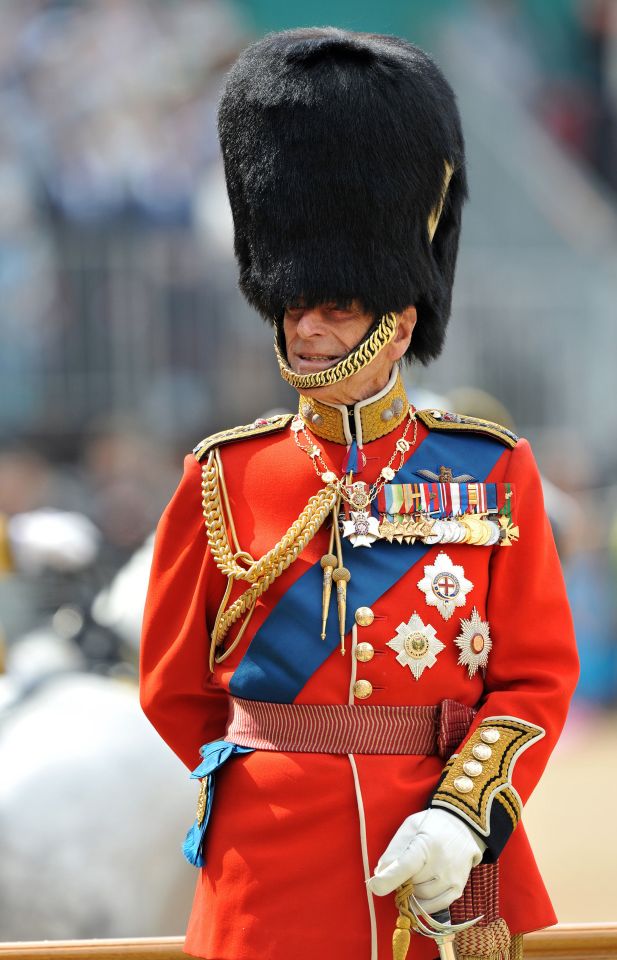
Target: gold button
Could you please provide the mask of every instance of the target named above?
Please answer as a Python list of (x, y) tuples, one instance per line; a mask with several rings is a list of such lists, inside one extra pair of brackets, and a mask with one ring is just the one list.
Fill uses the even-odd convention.
[(463, 770), (465, 774), (469, 777), (473, 778), (479, 776), (483, 771), (482, 765), (479, 761), (475, 760), (468, 760), (463, 765)]
[(367, 680), (361, 679), (354, 683), (353, 691), (356, 698), (361, 699), (368, 698), (372, 693), (373, 688), (371, 683)]
[(355, 654), (357, 660), (363, 662), (368, 662), (374, 657), (374, 648), (369, 642), (361, 642), (357, 644)]
[(480, 732), (480, 736), (482, 740), (486, 743), (491, 744), (496, 743), (500, 738), (500, 733), (498, 729), (492, 728), (486, 728)]
[(356, 609), (355, 616), (356, 623), (360, 626), (368, 626), (372, 624), (374, 620), (374, 614), (371, 608), (366, 606), (362, 606)]
[(469, 777), (465, 776), (461, 776), (454, 779), (454, 784), (453, 784), (456, 791), (460, 793), (470, 793), (473, 789), (473, 781)]

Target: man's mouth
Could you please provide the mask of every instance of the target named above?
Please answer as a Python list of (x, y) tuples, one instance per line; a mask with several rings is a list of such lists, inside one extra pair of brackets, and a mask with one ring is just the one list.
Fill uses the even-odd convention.
[(341, 359), (339, 355), (311, 354), (313, 355), (300, 354), (296, 356), (300, 362), (312, 364), (324, 364), (331, 365), (337, 362)]

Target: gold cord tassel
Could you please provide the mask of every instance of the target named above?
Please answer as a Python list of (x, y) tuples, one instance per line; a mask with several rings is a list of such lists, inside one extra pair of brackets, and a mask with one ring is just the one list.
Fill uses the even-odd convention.
[(326, 640), (326, 626), (329, 610), (331, 596), (332, 582), (332, 574), (338, 563), (337, 557), (333, 552), (334, 547), (335, 529), (338, 523), (338, 498), (332, 512), (332, 525), (330, 535), (328, 553), (321, 558), (321, 566), (323, 570), (322, 613), (322, 624), (321, 639)]
[(343, 564), (342, 546), (338, 518), (340, 503), (340, 497), (335, 506), (333, 513), (333, 526), (334, 540), (336, 544), (336, 549), (338, 568), (332, 572), (332, 578), (336, 586), (341, 655), (345, 655), (345, 634), (346, 606), (347, 584), (351, 578), (351, 573)]
[(337, 565), (337, 558), (333, 553), (328, 553), (321, 558), (321, 566), (323, 570), (322, 612), (322, 622), (321, 639), (326, 640), (326, 626), (329, 610), (333, 577), (333, 572)]
[(392, 939), (392, 948), (393, 960), (405, 960), (410, 946), (410, 934), (411, 922), (409, 918), (400, 914), (396, 921), (396, 925)]
[(346, 597), (347, 583), (350, 579), (351, 575), (349, 570), (342, 565), (333, 571), (332, 578), (336, 584), (339, 627), (341, 647), (341, 654), (345, 655), (345, 635), (346, 605)]
[(393, 960), (405, 960), (410, 946), (410, 933), (413, 926), (413, 916), (409, 910), (408, 901), (410, 896), (413, 892), (413, 884), (409, 881), (396, 889), (395, 902), (399, 912), (392, 938), (392, 950)]

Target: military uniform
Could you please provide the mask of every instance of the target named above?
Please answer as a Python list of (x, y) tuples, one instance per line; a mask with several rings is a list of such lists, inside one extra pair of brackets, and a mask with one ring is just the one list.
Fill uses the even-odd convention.
[[(143, 704), (151, 720), (188, 767), (196, 767), (200, 745), (226, 736), (230, 698), (286, 704), (352, 704), (356, 711), (391, 705), (433, 706), (449, 699), (477, 710), (461, 755), (446, 766), (439, 754), (339, 754), (262, 750), (231, 757), (217, 772), (216, 788), (186, 945), (188, 953), (219, 960), (281, 960), (291, 954), (299, 958), (388, 957), (396, 912), (393, 900), (367, 895), (366, 880), (399, 822), (431, 801), (464, 817), (487, 839), (487, 862), (500, 857), (500, 915), (514, 934), (556, 922), (521, 824), (520, 807), (535, 786), (561, 728), (576, 675), (576, 656), (559, 563), (543, 507), (540, 479), (529, 446), (498, 427), (443, 415), (441, 411), (420, 411), (416, 442), (390, 486), (413, 483), (431, 489), (425, 475), (470, 476), (479, 485), (510, 485), (510, 516), (520, 536), (508, 546), (375, 540), (369, 549), (343, 541), (345, 564), (349, 569), (346, 653), (341, 657), (335, 609), (331, 609), (325, 641), (320, 638), (322, 555), (329, 549), (326, 525), (260, 599), (238, 647), (211, 672), (208, 667), (209, 637), (226, 584), (211, 556), (202, 520), (201, 464), (218, 445), (237, 539), (242, 549), (259, 558), (277, 542), (321, 485), (306, 454), (295, 444), (289, 417), (212, 438), (186, 460), (184, 477), (159, 526), (143, 636)], [(410, 665), (419, 662), (388, 645), (415, 614), (440, 645), (415, 674)], [(362, 446), (367, 465), (358, 476), (370, 484), (403, 431), (403, 424)], [(340, 474), (347, 445), (312, 434), (331, 470)], [(437, 591), (462, 590), (442, 611), (438, 596), (419, 586), (436, 565), (446, 578)], [(471, 749), (481, 743), (490, 755), (474, 772), (472, 792), (458, 792)], [(414, 957), (433, 957), (436, 948), (414, 937)], [(465, 631), (465, 621), (486, 626)], [(342, 423), (347, 412), (334, 408)]]
[[(448, 322), (466, 182), (464, 142), (454, 93), (432, 59), (406, 40), (321, 27), (271, 34), (244, 50), (227, 77), (218, 114), (241, 291), (275, 329), (275, 350), (281, 375), (300, 393), (299, 414), (224, 432), (199, 444), (158, 530), (143, 636), (142, 701), (149, 718), (201, 782), (197, 818), (185, 841), (185, 854), (201, 869), (187, 936), (187, 952), (215, 960), (389, 958), (393, 925), (402, 957), (414, 907), (406, 883), (417, 885), (419, 899), (438, 912), (449, 904), (455, 922), (484, 915), (476, 927), (456, 932), (460, 960), (515, 960), (522, 932), (554, 922), (554, 915), (519, 821), (522, 804), (539, 777), (561, 727), (576, 674), (576, 658), (559, 565), (543, 507), (539, 476), (527, 444), (498, 426), (440, 411), (412, 411), (394, 362), (402, 358), (426, 363), (441, 353)], [(436, 943), (414, 937), (413, 954), (419, 960), (435, 957)], [(415, 846), (425, 860), (413, 867), (407, 855)], [(405, 832), (417, 814), (417, 835), (408, 841)], [(382, 389), (366, 400), (369, 383)], [(351, 412), (339, 401), (358, 399)]]

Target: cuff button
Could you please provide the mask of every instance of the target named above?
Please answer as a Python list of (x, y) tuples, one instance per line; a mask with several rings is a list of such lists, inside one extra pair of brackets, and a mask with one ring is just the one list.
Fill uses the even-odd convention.
[(500, 733), (498, 729), (492, 728), (487, 728), (480, 731), (480, 736), (481, 740), (488, 744), (493, 744), (497, 742), (500, 738)]
[(474, 786), (473, 782), (469, 777), (465, 776), (461, 776), (454, 779), (454, 784), (453, 784), (456, 791), (460, 793), (468, 793), (472, 791)]
[(473, 778), (479, 776), (483, 772), (483, 768), (481, 763), (476, 760), (468, 760), (463, 765), (463, 770), (466, 775)]

